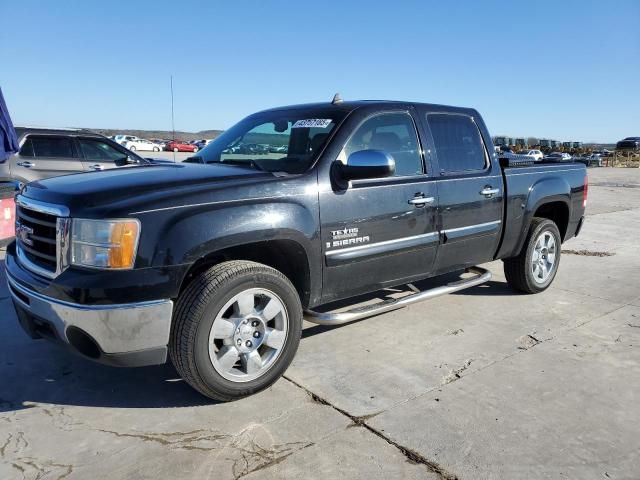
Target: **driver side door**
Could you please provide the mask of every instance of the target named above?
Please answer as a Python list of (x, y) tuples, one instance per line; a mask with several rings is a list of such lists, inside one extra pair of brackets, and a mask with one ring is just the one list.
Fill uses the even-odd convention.
[(323, 302), (329, 302), (426, 277), (433, 267), (439, 240), (435, 219), (437, 204), (437, 193), (435, 180), (426, 169), (423, 151), (411, 110), (377, 111), (365, 118), (357, 125), (336, 160), (345, 164), (350, 154), (364, 150), (381, 150), (395, 159), (395, 172), (393, 176), (371, 179), (351, 180), (346, 187), (321, 191), (319, 196), (322, 246), (324, 260), (323, 287)]

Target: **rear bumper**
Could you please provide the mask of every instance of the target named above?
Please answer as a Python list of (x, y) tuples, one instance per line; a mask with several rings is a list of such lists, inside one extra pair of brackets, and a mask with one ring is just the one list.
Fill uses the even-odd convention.
[(84, 305), (67, 302), (45, 296), (21, 285), (7, 272), (9, 288), (20, 324), (33, 339), (43, 337), (60, 342), (75, 351), (97, 362), (115, 366), (142, 366), (166, 363), (173, 306), (171, 299), (114, 305)]

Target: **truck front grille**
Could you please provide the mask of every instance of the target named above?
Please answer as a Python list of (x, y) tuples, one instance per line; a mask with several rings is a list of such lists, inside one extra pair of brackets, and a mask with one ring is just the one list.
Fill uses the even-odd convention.
[(28, 269), (38, 274), (50, 277), (55, 277), (60, 273), (66, 264), (66, 248), (68, 232), (69, 219), (60, 216), (66, 212), (64, 207), (51, 206), (40, 203), (19, 195), (16, 199), (16, 229), (17, 251), (20, 262)]

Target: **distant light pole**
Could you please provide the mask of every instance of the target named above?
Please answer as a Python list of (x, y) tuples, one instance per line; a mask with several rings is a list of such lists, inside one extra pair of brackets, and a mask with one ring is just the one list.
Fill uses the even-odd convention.
[[(176, 142), (175, 141), (175, 133), (174, 112), (174, 103), (173, 82), (173, 77), (171, 74), (170, 79), (171, 103), (171, 111), (172, 133), (172, 141)], [(174, 163), (176, 162), (176, 158), (175, 151), (173, 151), (173, 157)]]

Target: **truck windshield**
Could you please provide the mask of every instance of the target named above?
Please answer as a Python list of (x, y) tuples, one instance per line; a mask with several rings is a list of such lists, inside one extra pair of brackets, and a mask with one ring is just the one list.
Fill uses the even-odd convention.
[(294, 109), (290, 110), (277, 110), (251, 115), (229, 129), (195, 155), (185, 162), (210, 164), (217, 163), (237, 164), (266, 171), (293, 174), (303, 173), (311, 166), (326, 143), (330, 134), (345, 116), (346, 112), (334, 109)]

